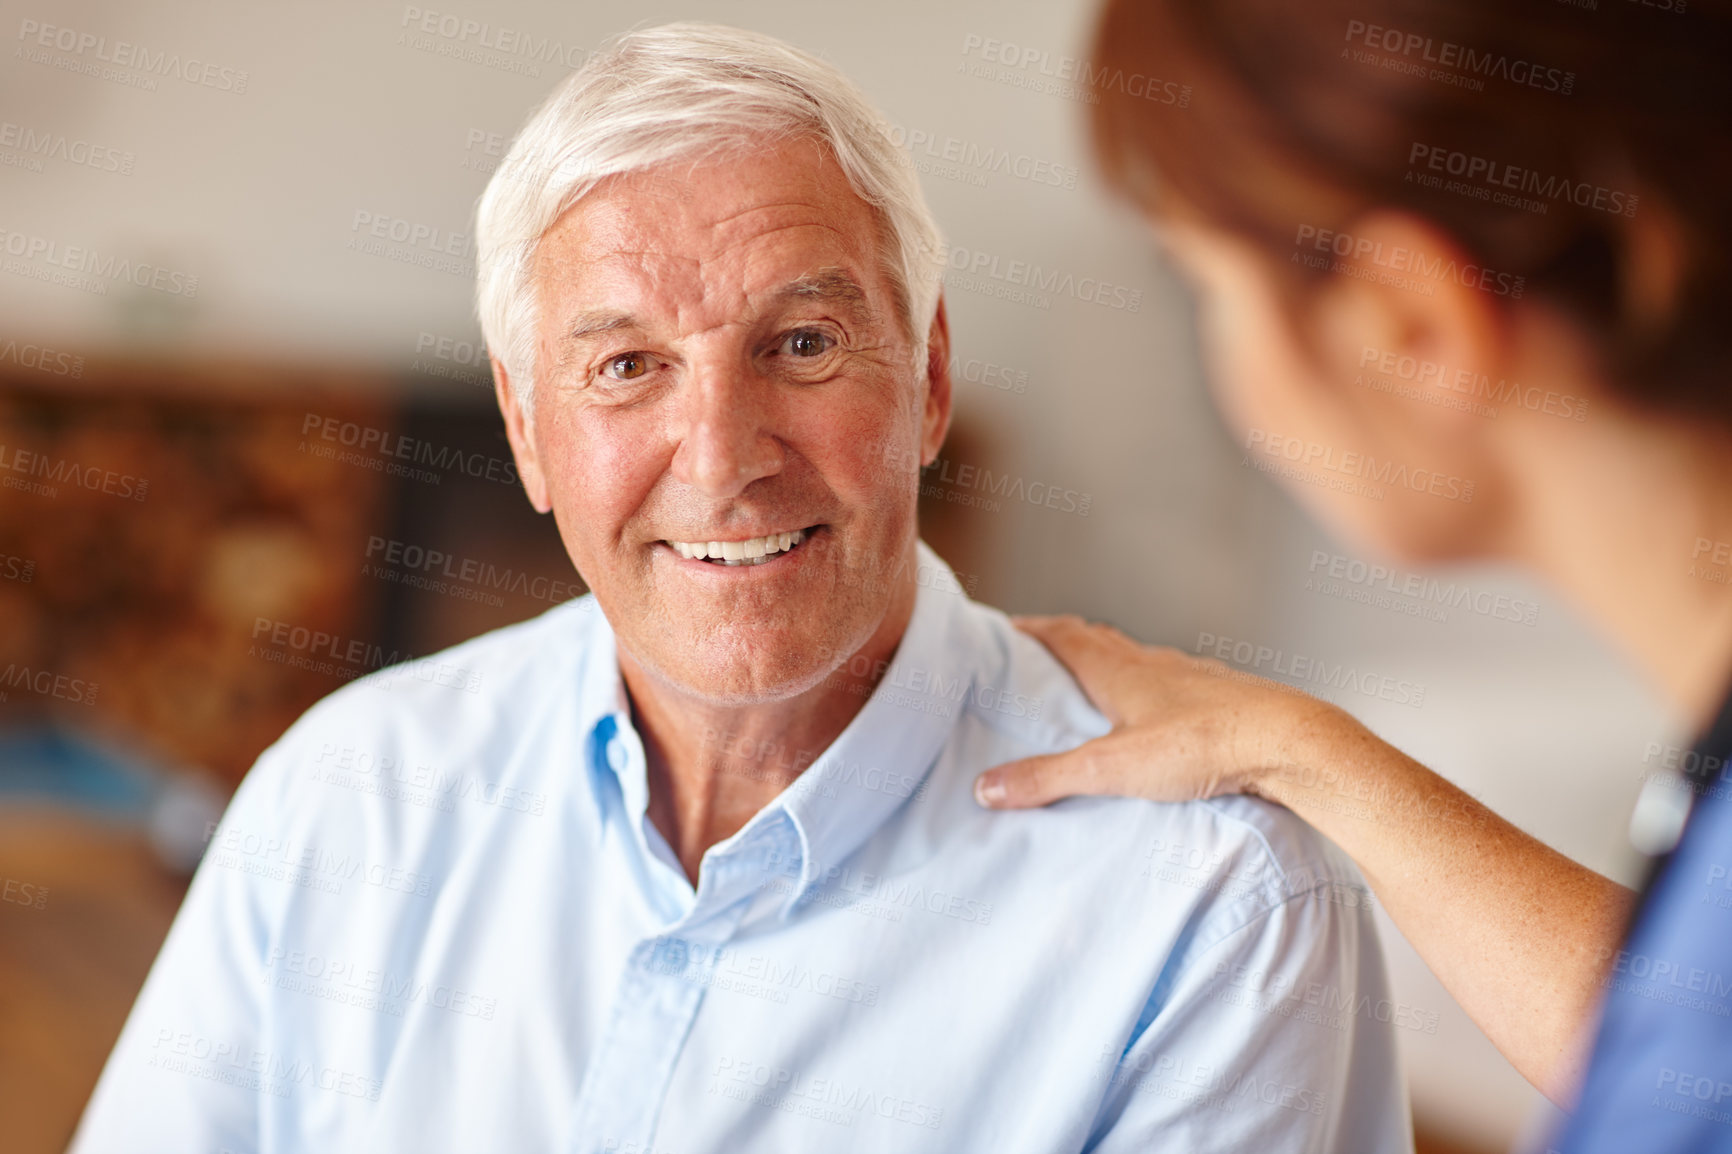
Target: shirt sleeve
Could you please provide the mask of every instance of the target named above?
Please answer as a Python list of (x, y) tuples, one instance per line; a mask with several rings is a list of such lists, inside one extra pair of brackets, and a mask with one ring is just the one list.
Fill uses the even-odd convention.
[(1393, 1002), (1369, 900), (1362, 887), (1326, 884), (1280, 901), (1211, 941), (1203, 937), (1157, 986), (1131, 1043), (1109, 1072), (1102, 1112), (1089, 1148), (1095, 1154), (1192, 1154), (1253, 1150), (1263, 1154), (1411, 1152), (1412, 1129), (1395, 1036), (1396, 1028), (1436, 1029), (1436, 1016)]
[(205, 1154), (251, 1154), (259, 1149), (260, 1096), (270, 1091), (270, 1061), (261, 1020), (269, 919), (262, 875), (272, 869), (264, 832), (272, 827), (263, 776), (269, 750), (236, 792), (222, 820), (210, 833), (204, 857), (102, 1073), (69, 1149), (70, 1154)]
[(1663, 1154), (1732, 1150), (1732, 963), (1732, 797), (1719, 786), (1698, 799), (1681, 843), (1649, 893), (1628, 944), (1611, 959), (1600, 1026), (1579, 1102), (1563, 1131), (1546, 1148), (1570, 1154), (1619, 1154), (1634, 1150)]

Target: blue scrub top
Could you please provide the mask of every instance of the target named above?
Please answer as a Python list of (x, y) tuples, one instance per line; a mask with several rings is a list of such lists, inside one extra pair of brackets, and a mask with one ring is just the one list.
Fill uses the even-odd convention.
[(1670, 1154), (1732, 1150), (1732, 796), (1732, 703), (1730, 699), (1707, 734), (1697, 745), (1697, 768), (1690, 781), (1697, 795), (1680, 844), (1655, 871), (1624, 948), (1613, 962), (1600, 1028), (1577, 1109), (1550, 1148), (1558, 1154)]

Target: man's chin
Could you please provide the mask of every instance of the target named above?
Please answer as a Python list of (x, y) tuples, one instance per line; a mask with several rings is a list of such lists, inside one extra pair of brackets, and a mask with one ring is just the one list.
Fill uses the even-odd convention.
[(713, 656), (693, 657), (693, 650), (683, 650), (674, 655), (658, 655), (658, 659), (645, 660), (640, 650), (632, 652), (639, 665), (662, 683), (683, 696), (721, 707), (742, 707), (788, 701), (820, 687), (833, 672), (834, 661), (824, 661), (821, 647), (808, 644), (797, 651), (767, 652), (760, 647), (725, 645)]

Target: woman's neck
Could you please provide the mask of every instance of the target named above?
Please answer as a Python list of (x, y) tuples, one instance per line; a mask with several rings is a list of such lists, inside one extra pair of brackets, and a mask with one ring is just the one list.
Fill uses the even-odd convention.
[(1614, 639), (1655, 681), (1698, 730), (1711, 722), (1732, 680), (1732, 434), (1699, 421), (1662, 418), (1630, 410), (1606, 393), (1597, 393), (1583, 422), (1529, 421), (1505, 462), (1521, 496), (1498, 551), (1540, 572)]

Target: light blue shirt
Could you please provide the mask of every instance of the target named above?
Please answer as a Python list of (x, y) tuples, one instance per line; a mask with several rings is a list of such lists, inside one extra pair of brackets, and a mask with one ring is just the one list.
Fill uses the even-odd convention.
[[(440, 1151), (677, 1154), (1248, 1151), (1377, 1154), (1412, 1150), (1396, 1031), (1435, 1028), (1435, 1018), (1392, 1001), (1364, 884), (1343, 855), (1283, 810), (1244, 798), (1185, 804), (1076, 798), (1036, 812), (984, 812), (970, 797), (973, 776), (1001, 760), (1070, 747), (1109, 728), (1059, 665), (997, 612), (967, 600), (944, 564), (923, 547), (918, 605), (892, 664), (847, 730), (779, 797), (704, 857), (695, 891), (649, 818), (644, 749), (632, 726), (610, 626), (588, 598), (340, 690), (316, 706), (259, 759), (224, 816), (97, 1088), (72, 1148), (79, 1154)], [(736, 750), (744, 772), (806, 759), (798, 750)]]

